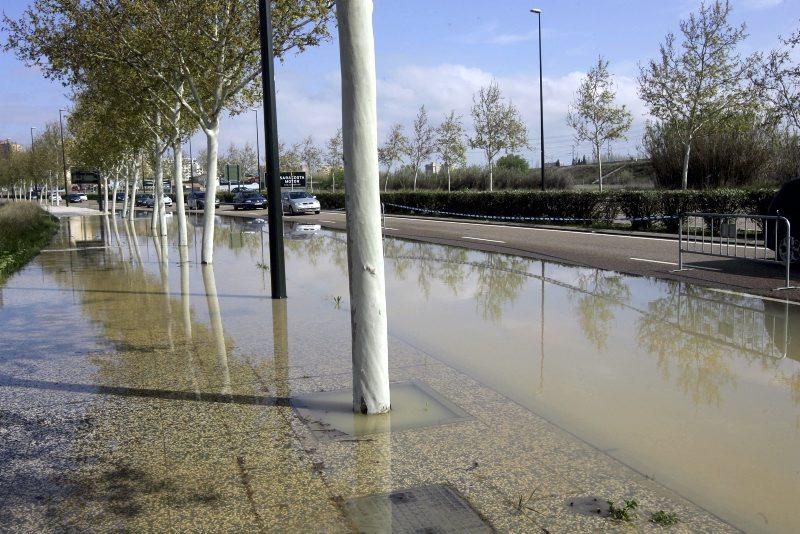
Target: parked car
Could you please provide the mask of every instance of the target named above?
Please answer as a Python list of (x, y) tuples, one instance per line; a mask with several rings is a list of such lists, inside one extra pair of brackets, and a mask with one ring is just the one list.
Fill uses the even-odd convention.
[(135, 206), (146, 207), (152, 207), (154, 203), (154, 195), (147, 193), (141, 193), (136, 195), (135, 200)]
[[(777, 256), (781, 261), (785, 261), (787, 254), (791, 254), (790, 259), (792, 263), (800, 262), (800, 217), (800, 178), (785, 183), (774, 196), (769, 209), (769, 215), (779, 215), (787, 218), (789, 222), (791, 231), (791, 240), (787, 234), (785, 225), (778, 223), (777, 228)], [(771, 248), (775, 247), (775, 242), (771, 237), (768, 244)]]
[(284, 213), (292, 214), (313, 213), (320, 214), (320, 204), (316, 197), (304, 191), (287, 191), (281, 193), (281, 197), (282, 209)]
[(116, 201), (119, 202), (124, 202), (126, 197), (126, 193), (124, 192), (117, 192), (116, 197)]
[(267, 209), (267, 203), (266, 198), (256, 191), (248, 191), (242, 191), (235, 194), (232, 202), (234, 210), (245, 209)]
[[(205, 204), (206, 200), (206, 193), (202, 191), (195, 191), (190, 193), (185, 197), (186, 205), (189, 209), (204, 209)], [(214, 200), (216, 209), (220, 206), (220, 202), (218, 198)]]
[(78, 193), (70, 193), (67, 198), (70, 203), (80, 203), (85, 201), (84, 195), (82, 195)]

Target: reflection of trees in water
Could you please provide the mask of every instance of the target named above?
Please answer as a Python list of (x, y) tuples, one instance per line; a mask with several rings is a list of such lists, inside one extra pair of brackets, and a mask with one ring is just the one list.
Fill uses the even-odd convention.
[(657, 363), (665, 379), (669, 381), (672, 367), (677, 370), (676, 382), (683, 392), (691, 397), (694, 403), (720, 404), (722, 387), (736, 384), (735, 376), (729, 366), (730, 350), (708, 334), (719, 318), (707, 315), (708, 308), (699, 304), (700, 300), (693, 295), (707, 291), (697, 287), (672, 283), (662, 284), (666, 296), (648, 303), (647, 312), (642, 314), (638, 321), (638, 340), (641, 347), (657, 357)]
[(630, 301), (631, 291), (620, 274), (613, 272), (594, 268), (593, 272), (581, 275), (578, 279), (577, 284), (580, 291), (572, 291), (568, 293), (570, 301), (575, 304), (579, 323), (585, 335), (598, 351), (606, 350), (609, 333), (615, 319), (615, 312)]
[(527, 278), (531, 276), (528, 272), (531, 260), (520, 257), (489, 253), (473, 253), (482, 256), (481, 260), (469, 261), (470, 251), (461, 248), (392, 239), (385, 239), (384, 244), (385, 257), (393, 263), (395, 276), (404, 281), (408, 277), (412, 268), (416, 271), (417, 284), (425, 298), (429, 298), (432, 282), (442, 283), (457, 295), (462, 291), (468, 278), (475, 275), (477, 288), (475, 294), (476, 303), (484, 318), (497, 322), (502, 318), (503, 306), (516, 301)]

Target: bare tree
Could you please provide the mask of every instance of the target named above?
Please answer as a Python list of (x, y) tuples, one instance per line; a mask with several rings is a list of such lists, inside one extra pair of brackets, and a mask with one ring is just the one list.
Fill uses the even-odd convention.
[(332, 184), (332, 191), (335, 192), (335, 176), (336, 170), (341, 168), (343, 163), (343, 151), (342, 146), (343, 142), (342, 137), (342, 129), (338, 128), (334, 136), (333, 135), (328, 141), (326, 146), (325, 163), (330, 169)]
[(521, 147), (528, 147), (527, 129), (522, 120), (518, 109), (510, 102), (506, 105), (497, 83), (493, 81), (489, 86), (481, 88), (477, 94), (473, 96), (473, 106), (471, 112), (474, 124), (475, 134), (469, 141), (470, 147), (483, 150), (489, 165), (489, 190), (493, 191), (493, 160), (500, 151), (512, 152)]
[(409, 140), (403, 133), (403, 126), (398, 123), (391, 126), (389, 133), (383, 145), (378, 150), (378, 155), (379, 163), (386, 166), (386, 170), (384, 188), (385, 192), (388, 188), (388, 182), (392, 166), (396, 162), (402, 162), (403, 158), (411, 155), (411, 146)]
[(288, 147), (285, 143), (281, 142), (279, 145), (279, 159), (282, 169), (280, 170), (293, 171), (300, 170), (303, 165), (302, 158), (300, 154), (300, 144), (295, 144)]
[(598, 56), (597, 64), (589, 72), (579, 87), (567, 118), (568, 125), (575, 129), (575, 141), (579, 143), (585, 141), (592, 144), (598, 163), (598, 172), (599, 190), (603, 191), (602, 157), (601, 148), (607, 142), (625, 138), (625, 132), (630, 129), (632, 122), (632, 116), (625, 106), (614, 106), (614, 101), (616, 94), (612, 76), (608, 69), (608, 61)]
[(413, 190), (416, 191), (417, 185), (417, 181), (420, 165), (430, 157), (436, 151), (436, 146), (435, 129), (429, 124), (427, 112), (423, 104), (420, 108), (413, 124), (413, 136), (411, 140), (411, 157), (414, 168), (414, 173)]
[(781, 39), (782, 47), (772, 50), (761, 60), (761, 64), (755, 80), (756, 84), (769, 104), (776, 119), (784, 121), (793, 127), (795, 131), (800, 132), (800, 64), (792, 61), (794, 50), (800, 48), (800, 28), (789, 37)]
[(310, 182), (310, 188), (313, 192), (313, 171), (320, 166), (322, 159), (322, 151), (315, 145), (312, 137), (308, 135), (301, 144), (299, 152), (300, 157), (307, 170)]
[(677, 46), (674, 34), (669, 33), (660, 48), (660, 57), (639, 68), (639, 96), (649, 105), (651, 115), (672, 125), (681, 137), (684, 148), (682, 188), (688, 188), (688, 169), (693, 138), (700, 130), (752, 105), (754, 92), (742, 82), (752, 77), (753, 57), (742, 59), (736, 52), (737, 47), (746, 37), (744, 24), (735, 28), (727, 21), (731, 12), (730, 2), (715, 0), (713, 4), (702, 3), (698, 13), (693, 13), (679, 24), (683, 41)]
[(436, 150), (447, 170), (448, 186), (448, 192), (451, 192), (451, 168), (455, 165), (459, 165), (463, 166), (466, 162), (466, 147), (465, 142), (466, 134), (460, 116), (455, 115), (455, 111), (451, 111), (444, 121), (436, 130)]

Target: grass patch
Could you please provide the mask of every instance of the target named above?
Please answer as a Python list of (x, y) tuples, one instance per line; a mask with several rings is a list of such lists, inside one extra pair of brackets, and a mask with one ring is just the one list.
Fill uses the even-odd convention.
[(21, 268), (41, 250), (50, 240), (58, 225), (55, 219), (35, 204), (30, 202), (14, 202), (0, 205), (0, 283), (4, 282), (12, 274)]
[(634, 499), (629, 500), (625, 500), (623, 506), (617, 507), (612, 501), (608, 501), (609, 507), (609, 517), (618, 521), (631, 522), (636, 516), (636, 510), (638, 507), (638, 502)]
[(679, 521), (676, 513), (672, 512), (666, 512), (660, 509), (660, 511), (653, 513), (651, 517), (651, 522), (658, 525), (665, 526), (670, 526), (678, 523)]

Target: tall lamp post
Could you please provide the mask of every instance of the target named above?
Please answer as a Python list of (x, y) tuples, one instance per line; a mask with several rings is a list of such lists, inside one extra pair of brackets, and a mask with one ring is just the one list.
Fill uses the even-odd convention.
[(258, 108), (252, 108), (255, 113), (256, 127), (256, 140), (257, 162), (258, 183), (260, 189), (264, 189), (264, 182), (261, 170), (260, 155), (259, 125), (258, 120)]
[(63, 131), (63, 121), (62, 114), (67, 111), (63, 109), (59, 109), (60, 136), (61, 138), (62, 160), (64, 180), (65, 194), (66, 206), (69, 206), (69, 193), (67, 185), (67, 169), (65, 155), (65, 149)]
[(195, 191), (194, 180), (194, 165), (192, 149), (192, 145), (191, 134), (188, 139), (190, 156), (190, 180), (192, 193), (193, 195)]
[(271, 13), (271, 3), (266, 0), (259, 0), (259, 26), (261, 55), (265, 142), (265, 154), (267, 165), (267, 180), (268, 224), (272, 299), (287, 298), (286, 289), (282, 211), (280, 192), (280, 171), (277, 129), (276, 97), (274, 81), (274, 58)]
[(540, 145), (541, 151), (540, 155), (541, 163), (541, 190), (545, 191), (545, 159), (544, 136), (543, 107), (543, 87), (542, 64), (541, 24), (541, 15), (542, 11), (538, 8), (535, 8), (530, 11), (538, 16), (538, 27), (539, 57), (539, 71), (540, 99)]
[[(36, 164), (35, 160), (34, 137), (34, 131), (38, 128), (34, 127), (30, 128), (31, 145), (32, 167), (31, 165), (32, 170), (35, 170), (35, 166)], [(34, 183), (31, 184), (31, 188), (35, 187), (35, 176), (32, 174), (31, 178)], [(29, 189), (28, 194), (30, 196), (31, 189)]]

